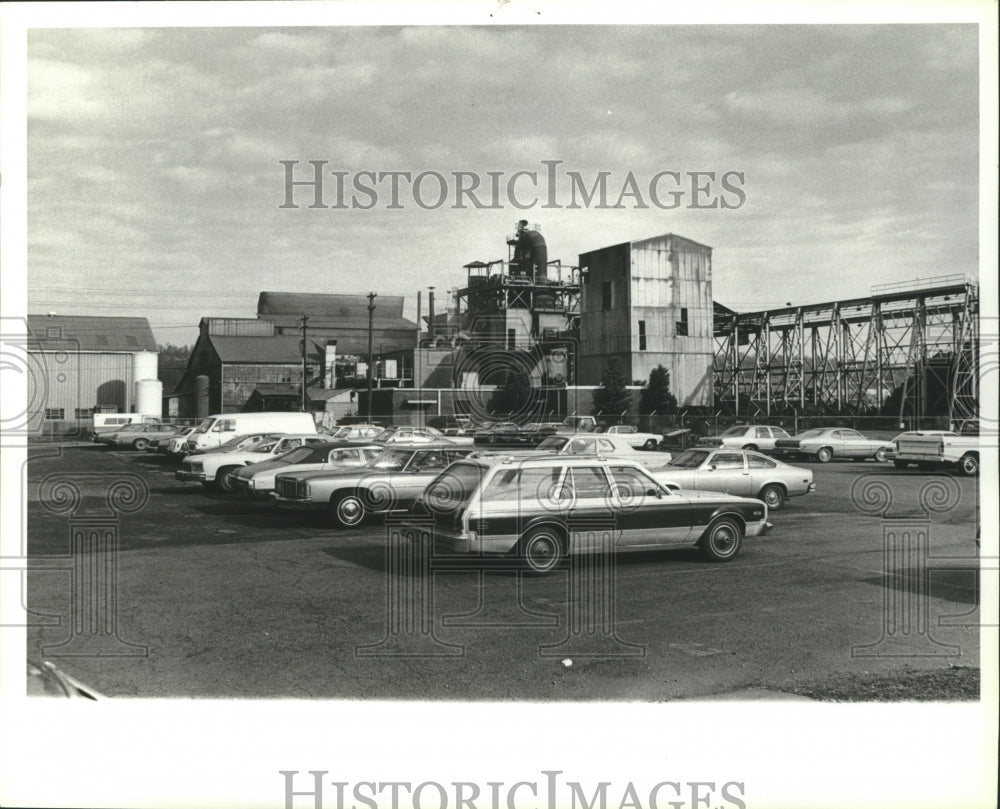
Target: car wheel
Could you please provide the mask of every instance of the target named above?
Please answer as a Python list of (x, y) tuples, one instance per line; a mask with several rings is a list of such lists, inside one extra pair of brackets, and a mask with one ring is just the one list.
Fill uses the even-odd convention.
[(545, 575), (554, 570), (561, 562), (565, 556), (565, 551), (562, 536), (553, 528), (538, 528), (526, 535), (519, 544), (519, 554), (528, 570), (537, 575)]
[(221, 491), (229, 493), (234, 491), (235, 487), (229, 478), (230, 474), (234, 473), (240, 467), (234, 466), (228, 466), (219, 469), (216, 474), (216, 480), (218, 487)]
[(657, 449), (658, 444), (655, 439), (648, 439), (643, 446), (644, 449), (648, 451), (652, 451)]
[(885, 448), (880, 448), (874, 452), (874, 460), (879, 463), (883, 463), (887, 461), (887, 456)]
[(342, 527), (348, 528), (355, 527), (361, 524), (367, 516), (365, 504), (359, 496), (352, 494), (343, 494), (336, 497), (331, 503), (331, 510), (334, 521)]
[(138, 438), (133, 441), (132, 445), (133, 449), (140, 451), (145, 450), (149, 443), (148, 439), (142, 438)]
[(961, 458), (958, 464), (958, 469), (963, 476), (971, 477), (977, 475), (979, 471), (979, 460), (977, 455), (967, 454)]
[(760, 491), (757, 497), (765, 503), (770, 511), (776, 511), (781, 509), (785, 502), (786, 498), (786, 491), (780, 484), (766, 484)]
[(893, 464), (896, 469), (905, 469), (908, 465), (907, 461), (899, 460), (893, 460)]
[(817, 451), (816, 456), (817, 460), (821, 463), (827, 463), (831, 461), (833, 456), (833, 452), (831, 448), (827, 447), (823, 447)]
[(737, 521), (731, 518), (721, 518), (710, 525), (701, 541), (701, 549), (707, 560), (715, 562), (725, 562), (736, 556), (740, 549), (743, 537), (743, 529)]
[(753, 444), (749, 444), (742, 447), (743, 450), (748, 451), (754, 451), (754, 452), (758, 451), (758, 447)]

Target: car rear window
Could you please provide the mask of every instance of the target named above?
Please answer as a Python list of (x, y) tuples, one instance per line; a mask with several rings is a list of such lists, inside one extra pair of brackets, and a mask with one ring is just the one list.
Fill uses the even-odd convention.
[(477, 464), (459, 462), (451, 465), (428, 485), (425, 496), (429, 503), (450, 507), (467, 502), (480, 485), (487, 468)]
[(561, 472), (561, 466), (524, 468), (516, 467), (502, 467), (490, 481), (482, 498), (488, 501), (550, 501), (554, 499), (555, 491)]

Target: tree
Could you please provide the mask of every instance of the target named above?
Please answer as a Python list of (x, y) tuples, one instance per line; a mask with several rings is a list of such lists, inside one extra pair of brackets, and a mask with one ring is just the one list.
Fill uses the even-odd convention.
[(163, 382), (163, 389), (166, 394), (172, 392), (184, 374), (192, 350), (187, 346), (175, 346), (171, 344), (158, 345), (158, 378)]
[(518, 413), (526, 409), (533, 396), (533, 390), (527, 375), (519, 371), (508, 371), (503, 385), (495, 390), (488, 404), (488, 408), (492, 413), (509, 414)]
[(626, 387), (626, 378), (621, 360), (613, 358), (609, 361), (602, 378), (602, 386), (593, 392), (593, 405), (595, 412), (607, 415), (616, 416), (631, 409), (631, 396)]
[(677, 408), (677, 400), (670, 390), (670, 373), (662, 364), (658, 364), (650, 373), (649, 378), (640, 394), (638, 409), (640, 415), (665, 415), (675, 413)]

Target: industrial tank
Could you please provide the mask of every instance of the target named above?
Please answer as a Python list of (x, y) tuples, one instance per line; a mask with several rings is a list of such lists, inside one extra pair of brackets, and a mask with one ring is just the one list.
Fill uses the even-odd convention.
[(159, 418), (162, 413), (162, 400), (163, 386), (161, 381), (157, 379), (140, 379), (135, 384), (135, 393), (134, 397), (135, 407), (135, 412), (145, 417)]

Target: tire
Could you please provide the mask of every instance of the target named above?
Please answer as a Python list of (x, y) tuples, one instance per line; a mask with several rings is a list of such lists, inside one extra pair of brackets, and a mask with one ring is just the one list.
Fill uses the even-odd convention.
[(905, 469), (908, 465), (907, 461), (898, 460), (894, 460), (892, 462), (896, 469)]
[(829, 463), (833, 457), (833, 452), (831, 448), (827, 447), (823, 447), (818, 450), (816, 454), (816, 459), (821, 463)]
[(566, 556), (566, 552), (563, 538), (558, 531), (552, 528), (542, 527), (534, 530), (525, 535), (521, 540), (518, 547), (518, 553), (525, 567), (532, 573), (536, 575), (545, 575), (550, 573), (558, 567)]
[(878, 463), (885, 463), (887, 459), (886, 449), (880, 448), (876, 450), (873, 456), (874, 461)]
[(772, 483), (763, 486), (756, 498), (762, 500), (768, 507), (769, 511), (779, 511), (784, 505), (787, 495), (785, 488), (779, 484)]
[(702, 552), (709, 561), (716, 562), (723, 562), (731, 560), (738, 554), (742, 544), (743, 536), (743, 530), (739, 523), (733, 518), (725, 517), (717, 520), (710, 525), (703, 536), (700, 543)]
[(653, 451), (657, 449), (658, 443), (653, 439), (648, 439), (643, 446), (643, 449), (647, 451)]
[(363, 500), (358, 494), (346, 493), (334, 497), (331, 501), (330, 511), (333, 521), (342, 528), (352, 528), (361, 525), (369, 515)]
[(756, 452), (758, 451), (758, 447), (753, 444), (749, 444), (741, 448), (745, 451), (749, 451)]
[(234, 466), (227, 466), (219, 469), (216, 474), (216, 483), (218, 488), (222, 491), (228, 493), (234, 492), (235, 488), (229, 479), (229, 475), (237, 470), (240, 467)]
[(139, 451), (144, 451), (149, 444), (149, 440), (144, 438), (136, 438), (132, 443), (132, 448)]
[(977, 455), (967, 454), (960, 459), (957, 465), (960, 474), (967, 477), (972, 477), (978, 475), (979, 471), (979, 459)]

